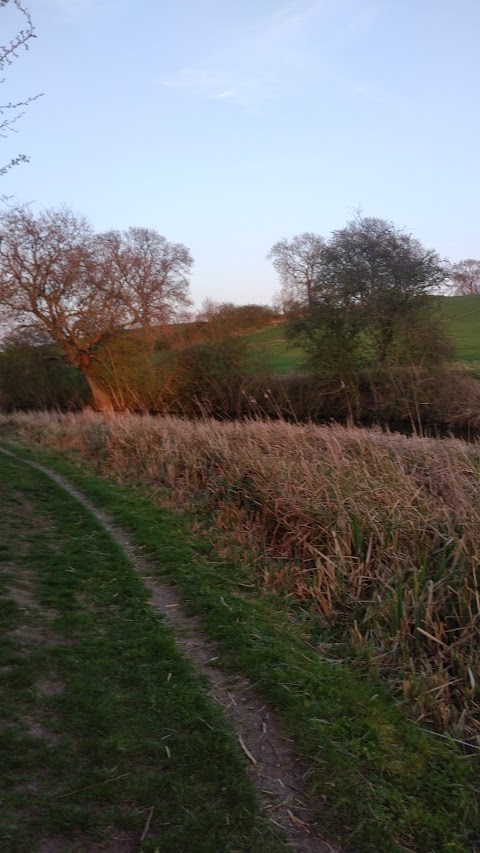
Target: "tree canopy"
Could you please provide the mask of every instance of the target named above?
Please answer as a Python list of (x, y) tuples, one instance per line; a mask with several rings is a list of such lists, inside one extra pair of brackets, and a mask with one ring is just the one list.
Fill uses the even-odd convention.
[(194, 262), (189, 251), (184, 245), (171, 243), (152, 229), (134, 228), (121, 232), (96, 233), (84, 218), (67, 209), (51, 210), (36, 214), (27, 207), (19, 207), (0, 215), (0, 305), (4, 316), (12, 325), (44, 331), (62, 350), (70, 363), (81, 371), (89, 384), (95, 407), (102, 410), (113, 409), (112, 400), (98, 378), (103, 349), (112, 338), (129, 329), (140, 328), (149, 336), (155, 325), (170, 322), (178, 311), (189, 303), (188, 274)]
[(480, 294), (480, 260), (474, 259), (465, 259), (452, 266), (450, 277), (454, 290), (457, 295), (476, 295)]
[[(344, 381), (363, 366), (379, 366), (389, 361), (422, 360), (437, 356), (447, 348), (440, 325), (434, 316), (435, 302), (432, 298), (447, 277), (447, 267), (435, 251), (428, 250), (410, 235), (382, 219), (358, 216), (344, 228), (333, 233), (328, 241), (309, 235), (309, 246), (316, 247), (315, 257), (310, 258), (309, 270), (313, 270), (309, 287), (299, 291), (288, 331), (293, 338), (299, 339), (309, 354), (310, 364), (318, 370), (335, 375)], [(306, 234), (287, 242), (291, 246), (303, 244)]]
[(310, 232), (306, 232), (289, 239), (284, 239), (274, 244), (267, 257), (271, 260), (281, 282), (281, 289), (278, 301), (283, 309), (288, 311), (296, 306), (306, 304), (313, 306), (315, 299), (315, 288), (319, 280), (324, 242), (323, 237)]

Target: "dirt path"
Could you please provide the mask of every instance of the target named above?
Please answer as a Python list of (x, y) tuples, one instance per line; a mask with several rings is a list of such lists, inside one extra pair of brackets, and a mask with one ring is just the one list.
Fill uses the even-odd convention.
[(283, 735), (278, 721), (255, 691), (254, 686), (242, 677), (231, 677), (213, 665), (216, 650), (202, 637), (198, 626), (199, 620), (187, 616), (182, 607), (181, 599), (175, 589), (156, 580), (154, 567), (138, 555), (129, 536), (114, 524), (107, 514), (93, 505), (86, 497), (59, 474), (37, 463), (21, 459), (3, 448), (1, 452), (42, 472), (86, 508), (121, 547), (151, 593), (151, 604), (156, 611), (162, 614), (175, 633), (179, 647), (209, 682), (211, 697), (222, 706), (225, 715), (235, 730), (239, 744), (249, 763), (251, 775), (260, 793), (263, 806), (270, 820), (283, 831), (293, 850), (299, 853), (340, 853), (340, 846), (323, 838), (320, 824), (322, 803), (310, 800), (306, 782), (309, 770), (296, 759), (291, 742)]

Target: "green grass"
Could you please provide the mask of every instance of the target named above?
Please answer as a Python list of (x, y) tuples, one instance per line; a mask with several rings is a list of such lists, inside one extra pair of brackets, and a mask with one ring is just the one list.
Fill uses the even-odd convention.
[(314, 792), (326, 801), (322, 821), (332, 833), (340, 826), (348, 833), (350, 849), (357, 851), (399, 851), (407, 849), (433, 853), (478, 850), (478, 809), (472, 761), (459, 754), (455, 746), (421, 730), (403, 716), (384, 686), (358, 673), (347, 659), (340, 659), (344, 648), (328, 645), (333, 639), (313, 614), (260, 593), (247, 562), (230, 563), (220, 558), (207, 537), (191, 537), (188, 514), (181, 518), (133, 489), (121, 489), (91, 475), (65, 461), (42, 455), (42, 459), (65, 473), (99, 505), (105, 507), (123, 527), (131, 531), (137, 543), (159, 567), (159, 576), (178, 587), (190, 612), (200, 615), (204, 633), (217, 644), (220, 665), (225, 669), (244, 674), (256, 682), (258, 690), (279, 714), (297, 745), (299, 755), (308, 760), (312, 769), (310, 783)]
[(470, 362), (480, 360), (480, 295), (473, 296), (457, 296), (445, 298), (441, 300), (442, 312), (456, 349), (459, 360)]
[[(454, 296), (441, 299), (441, 311), (446, 323), (447, 330), (455, 346), (458, 360), (467, 362), (480, 361), (480, 295), (478, 296)], [(302, 358), (302, 351), (288, 343), (285, 337), (285, 324), (274, 325), (248, 336), (248, 340), (252, 357), (258, 356), (265, 357), (271, 370), (277, 374), (283, 375), (297, 371), (301, 368)]]
[(250, 334), (247, 339), (252, 360), (258, 359), (276, 374), (284, 375), (295, 371), (301, 368), (302, 361), (304, 356), (302, 350), (288, 342), (285, 337), (285, 324), (281, 323)]
[[(283, 842), (260, 816), (256, 793), (246, 773), (245, 760), (217, 705), (206, 696), (205, 685), (178, 651), (170, 632), (149, 605), (146, 590), (117, 545), (87, 511), (38, 471), (0, 456), (0, 508), (1, 607), (0, 614), (0, 720), (2, 767), (0, 778), (0, 847), (3, 853), (30, 853), (53, 841), (60, 849), (79, 852), (100, 845), (128, 842), (128, 849), (172, 851), (262, 851), (272, 853), (284, 849)], [(143, 845), (138, 844), (150, 808), (155, 807), (149, 834)]]

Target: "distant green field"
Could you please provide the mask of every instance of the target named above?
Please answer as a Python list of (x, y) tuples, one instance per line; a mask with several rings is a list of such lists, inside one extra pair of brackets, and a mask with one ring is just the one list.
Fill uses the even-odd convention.
[(457, 352), (458, 359), (462, 361), (480, 361), (480, 295), (473, 296), (460, 296), (446, 297), (441, 300), (442, 312)]
[(252, 361), (258, 358), (261, 364), (265, 364), (277, 374), (287, 374), (296, 370), (302, 365), (303, 351), (286, 340), (285, 333), (285, 322), (262, 329), (249, 335), (247, 339), (251, 348)]
[[(458, 360), (469, 362), (480, 361), (480, 295), (474, 296), (464, 296), (442, 297), (441, 302), (441, 310), (446, 322), (449, 333), (455, 346)], [(292, 346), (285, 338), (285, 324), (274, 325), (251, 334), (248, 338), (251, 347), (252, 357), (258, 356), (262, 360), (266, 359), (270, 368), (277, 374), (287, 374), (296, 370), (301, 366), (303, 353), (301, 349)]]

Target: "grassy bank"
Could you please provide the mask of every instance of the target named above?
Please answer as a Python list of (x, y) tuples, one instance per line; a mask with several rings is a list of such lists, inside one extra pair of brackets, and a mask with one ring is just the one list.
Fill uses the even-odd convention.
[[(459, 758), (443, 740), (409, 723), (377, 681), (381, 673), (424, 726), (429, 718), (439, 727), (475, 742), (475, 693), (468, 670), (475, 679), (476, 642), (475, 554), (469, 550), (478, 519), (478, 489), (478, 449), (455, 442), (422, 441), (350, 430), (290, 427), (284, 424), (204, 424), (142, 418), (118, 418), (107, 423), (95, 418), (3, 418), (2, 433), (48, 448), (65, 450), (97, 472), (148, 491), (157, 504), (75, 473), (78, 482), (135, 532), (137, 542), (161, 559), (164, 573), (180, 586), (193, 611), (202, 613), (205, 630), (218, 642), (223, 664), (252, 676), (298, 740), (300, 752), (313, 762), (312, 785), (328, 801), (326, 820), (349, 829), (353, 850), (475, 850), (472, 781), (475, 758)], [(202, 535), (201, 544), (189, 542), (185, 522)], [(189, 515), (182, 521), (170, 513), (172, 505)]]
[(367, 653), (423, 717), (430, 716), (439, 727), (461, 737), (478, 735), (476, 716), (479, 686), (473, 673), (479, 669), (480, 653), (477, 630), (480, 611), (478, 567), (480, 534), (479, 447), (454, 440), (423, 439), (356, 429), (290, 425), (282, 422), (218, 423), (124, 415), (107, 421), (95, 416), (20, 415), (1, 419), (2, 429), (44, 446), (72, 451), (100, 472), (108, 472), (123, 483), (139, 483), (166, 494), (175, 507), (196, 507), (199, 513), (213, 514), (217, 529), (231, 532), (238, 545), (250, 549), (262, 586), (284, 596), (290, 596), (321, 614), (327, 623), (344, 631), (357, 647)]
[(273, 826), (260, 819), (256, 795), (233, 734), (224, 722), (218, 706), (206, 697), (203, 684), (179, 653), (169, 632), (149, 606), (147, 593), (119, 548), (82, 507), (38, 472), (0, 456), (0, 532), (1, 574), (0, 715), (2, 770), (0, 782), (0, 847), (6, 853), (46, 850), (66, 850), (78, 853), (98, 849), (119, 850), (218, 851), (283, 850), (283, 843)]
[[(471, 362), (480, 361), (480, 296), (462, 296), (442, 297), (440, 301), (440, 314), (445, 323), (447, 332), (454, 346), (457, 359), (462, 362)], [(277, 374), (282, 375), (301, 370), (303, 355), (301, 348), (291, 346), (286, 339), (284, 322), (249, 334), (248, 340), (252, 358), (259, 354), (266, 358), (272, 371)]]

